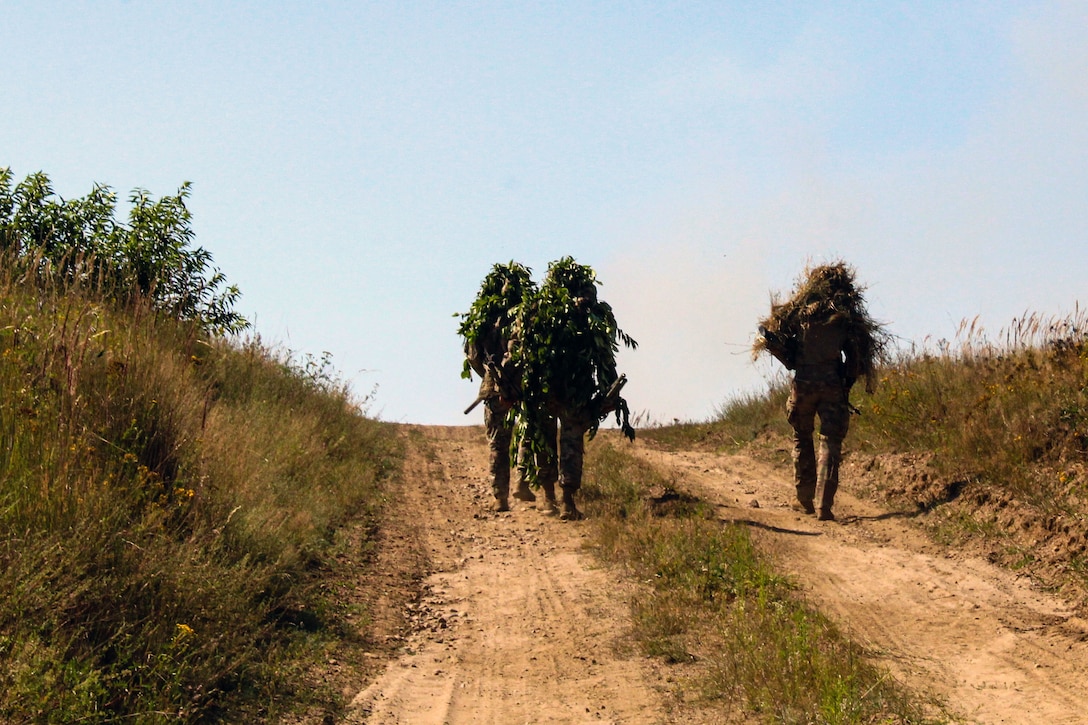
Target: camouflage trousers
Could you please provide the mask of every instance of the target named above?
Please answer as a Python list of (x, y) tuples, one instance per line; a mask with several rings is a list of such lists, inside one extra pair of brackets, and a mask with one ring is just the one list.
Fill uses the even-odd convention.
[[(511, 406), (499, 397), (492, 397), (485, 402), (485, 424), (489, 447), (489, 466), (492, 479), (492, 490), (496, 500), (505, 501), (509, 498), (511, 471), (511, 455), (510, 451), (513, 429), (507, 419)], [(524, 468), (520, 463), (517, 467), (519, 487), (524, 479)], [(525, 454), (524, 450), (519, 450), (517, 458), (522, 459)]]
[(543, 442), (543, 450), (535, 457), (536, 479), (544, 493), (546, 500), (554, 509), (557, 505), (556, 490), (557, 482), (562, 492), (561, 514), (565, 517), (580, 517), (574, 501), (574, 494), (580, 489), (582, 480), (585, 439), (589, 426), (581, 417), (560, 411), (557, 415), (548, 414), (541, 423), (543, 429), (540, 438)]
[[(842, 444), (848, 432), (850, 411), (847, 391), (840, 382), (794, 380), (787, 406), (788, 420), (794, 431), (793, 460), (797, 499), (803, 504), (812, 504), (819, 493), (819, 508), (831, 511), (839, 483), (839, 470), (842, 454)], [(820, 451), (817, 459), (813, 438), (817, 415), (820, 421)]]

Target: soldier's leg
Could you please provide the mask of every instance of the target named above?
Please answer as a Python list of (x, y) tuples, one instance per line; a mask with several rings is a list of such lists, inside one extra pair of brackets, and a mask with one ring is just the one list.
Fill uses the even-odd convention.
[(818, 488), (820, 500), (820, 510), (818, 518), (822, 520), (836, 520), (833, 512), (834, 500), (839, 484), (839, 472), (842, 456), (842, 445), (849, 428), (849, 408), (839, 391), (831, 390), (828, 395), (828, 400), (819, 406), (820, 424), (820, 448), (818, 466)]
[(516, 481), (517, 487), (513, 495), (516, 499), (527, 502), (532, 502), (537, 499), (530, 488), (526, 468), (526, 463), (530, 454), (525, 440), (523, 439), (519, 444), (517, 452), (516, 471)]
[(559, 477), (557, 449), (557, 427), (555, 418), (549, 416), (544, 422), (542, 436), (545, 443), (544, 450), (537, 453), (535, 460), (537, 468), (537, 480), (544, 494), (544, 511), (550, 514), (558, 513), (559, 509), (557, 504), (555, 487)]
[(499, 511), (510, 510), (508, 501), (510, 472), (510, 456), (509, 451), (512, 431), (506, 420), (506, 412), (496, 398), (486, 401), (485, 420), (490, 452), (490, 471), (492, 478), (492, 489), (495, 500), (495, 509)]
[(797, 500), (808, 514), (815, 513), (814, 501), (817, 487), (817, 464), (813, 439), (815, 424), (815, 406), (812, 394), (802, 385), (795, 383), (791, 388), (791, 392), (787, 405), (787, 419), (794, 431), (794, 443), (793, 450), (794, 476)]
[(559, 441), (559, 453), (560, 457), (559, 480), (562, 490), (561, 518), (565, 520), (577, 520), (582, 518), (582, 514), (577, 510), (574, 495), (580, 488), (582, 477), (586, 426), (579, 421), (564, 418), (560, 424)]
[(818, 468), (818, 488), (820, 500), (820, 505), (818, 517), (821, 520), (835, 520), (833, 509), (835, 496), (839, 483), (839, 468), (841, 460), (842, 439), (832, 438), (821, 434)]

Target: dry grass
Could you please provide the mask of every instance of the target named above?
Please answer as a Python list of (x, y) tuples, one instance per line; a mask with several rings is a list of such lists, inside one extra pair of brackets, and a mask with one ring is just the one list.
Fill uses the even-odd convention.
[(195, 327), (159, 319), (139, 307), (122, 312), (93, 295), (6, 276), (0, 284), (0, 720), (15, 722), (203, 722), (225, 717), (260, 722), (298, 701), (335, 697), (327, 693), (294, 691), (291, 674), (304, 664), (296, 655), (335, 619), (334, 606), (322, 596), (318, 575), (329, 572), (339, 529), (379, 501), (381, 480), (394, 466), (396, 451), (384, 426), (370, 419), (333, 379), (253, 340), (238, 344), (206, 338)]
[(755, 549), (744, 527), (721, 524), (703, 504), (680, 492), (649, 465), (600, 440), (589, 447), (584, 497), (598, 552), (605, 560), (621, 566), (647, 586), (632, 606), (643, 651), (679, 668), (677, 676), (698, 694), (690, 704), (725, 722), (738, 720), (780, 723), (891, 723), (926, 722), (921, 707), (877, 669), (866, 663), (860, 649), (845, 639), (830, 622), (803, 602), (789, 581), (773, 572)]

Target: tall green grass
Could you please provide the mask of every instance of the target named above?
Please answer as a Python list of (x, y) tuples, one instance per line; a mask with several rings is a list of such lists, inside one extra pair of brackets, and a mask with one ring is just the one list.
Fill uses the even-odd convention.
[(723, 721), (741, 720), (780, 723), (900, 723), (928, 721), (922, 707), (885, 674), (865, 661), (862, 651), (845, 639), (827, 619), (806, 604), (788, 580), (776, 574), (756, 550), (745, 527), (720, 523), (708, 507), (678, 491), (652, 467), (604, 441), (590, 446), (583, 495), (596, 547), (603, 558), (626, 568), (632, 576), (648, 585), (633, 603), (637, 635), (645, 653), (673, 664), (698, 661), (695, 706), (718, 712)]
[(322, 368), (307, 367), (255, 340), (234, 342), (208, 337), (196, 326), (161, 317), (137, 303), (122, 310), (74, 284), (60, 289), (31, 273), (17, 274), (8, 265), (0, 275), (0, 720), (7, 722), (157, 722), (260, 721), (282, 711), (292, 699), (315, 697), (294, 685), (297, 649), (335, 615), (319, 588), (342, 526), (367, 515), (380, 500), (382, 481), (395, 465), (397, 450), (386, 427), (366, 417), (355, 399)]

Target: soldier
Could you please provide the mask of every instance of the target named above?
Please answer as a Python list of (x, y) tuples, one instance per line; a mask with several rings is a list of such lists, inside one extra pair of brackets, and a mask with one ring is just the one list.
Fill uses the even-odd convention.
[[(815, 502), (819, 494), (818, 520), (834, 521), (833, 504), (838, 485), (843, 441), (848, 431), (850, 414), (853, 409), (849, 401), (850, 390), (859, 377), (866, 376), (869, 393), (873, 390), (876, 362), (884, 346), (884, 331), (868, 315), (861, 292), (855, 285), (853, 270), (841, 262), (809, 268), (798, 283), (792, 298), (784, 303), (773, 302), (771, 315), (761, 322), (754, 352), (768, 351), (794, 373), (787, 405), (787, 418), (794, 431), (793, 461), (797, 503), (808, 514), (817, 513)], [(820, 421), (820, 451), (817, 459), (813, 439), (817, 415)]]
[[(485, 424), (490, 450), (490, 470), (496, 511), (508, 511), (511, 461), (512, 413), (520, 394), (519, 374), (512, 360), (513, 326), (522, 302), (536, 292), (529, 269), (514, 262), (507, 264), (496, 264), (481, 285), (480, 292), (469, 313), (464, 314), (459, 332), (464, 339), (465, 361), (462, 377), (470, 378), (473, 371), (482, 378), (477, 400), (465, 411), (466, 415), (482, 401), (485, 406)], [(530, 502), (536, 500), (526, 480), (524, 465), (519, 465), (515, 498)]]
[(615, 358), (619, 340), (633, 349), (638, 344), (619, 329), (609, 304), (598, 300), (594, 270), (568, 257), (552, 263), (538, 294), (522, 308), (522, 343), (515, 352), (523, 376), (521, 414), (525, 424), (522, 434), (534, 453), (535, 478), (543, 490), (548, 507), (556, 511), (555, 485), (558, 481), (563, 496), (558, 508), (562, 520), (581, 519), (574, 496), (581, 487), (585, 436), (595, 434), (602, 419), (614, 411), (625, 435), (633, 439), (635, 430), (629, 425), (627, 404), (619, 395), (626, 378), (617, 374)]

